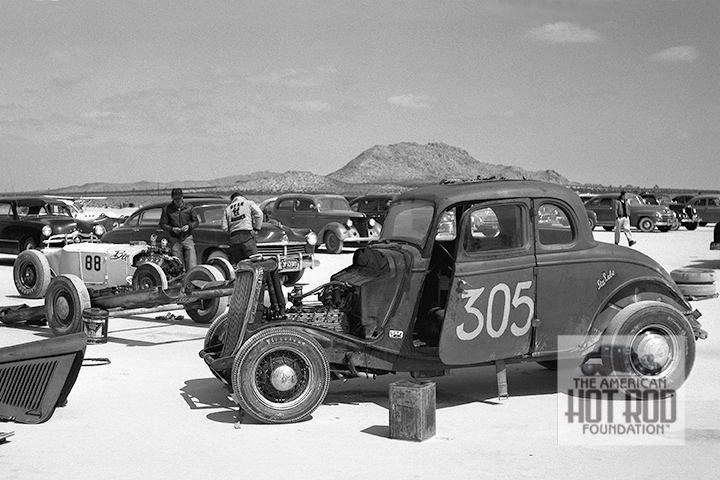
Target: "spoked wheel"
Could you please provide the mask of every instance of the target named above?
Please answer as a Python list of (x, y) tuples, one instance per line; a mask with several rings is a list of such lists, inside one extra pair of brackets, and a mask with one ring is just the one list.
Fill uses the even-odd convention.
[[(183, 306), (191, 319), (197, 323), (204, 324), (210, 323), (220, 315), (225, 312), (228, 306), (228, 297), (216, 297), (199, 300)], [(194, 280), (199, 280), (208, 282), (217, 281), (224, 281), (223, 274), (216, 267), (208, 265), (197, 265), (189, 270), (185, 276), (182, 283), (183, 290)]]
[(310, 416), (324, 400), (329, 386), (329, 366), (327, 358), (322, 348), (316, 340), (299, 330), (286, 327), (276, 327), (264, 330), (251, 337), (241, 348), (235, 358), (232, 371), (232, 386), (239, 405), (243, 410), (262, 422), (269, 423), (288, 423), (301, 421)]
[(341, 253), (343, 248), (343, 241), (333, 232), (331, 231), (326, 233), (325, 238), (325, 246), (328, 253), (335, 254)]
[(670, 393), (682, 385), (692, 369), (695, 356), (695, 342), (692, 327), (681, 312), (669, 305), (654, 301), (642, 301), (628, 306), (621, 310), (610, 323), (604, 334), (601, 350), (602, 362), (605, 369), (615, 375), (640, 380), (654, 379), (661, 380)]
[(51, 281), (52, 275), (48, 260), (40, 250), (23, 250), (17, 257), (13, 265), (13, 276), (15, 285), (18, 292), (22, 296), (26, 298), (42, 298), (45, 294)]
[(83, 323), (82, 316), (84, 310), (91, 307), (90, 297), (87, 289), (81, 279), (74, 275), (60, 275), (51, 281), (45, 296), (45, 315), (49, 326), (54, 335), (61, 336), (82, 331)]
[(168, 281), (165, 273), (160, 266), (154, 263), (144, 263), (139, 266), (133, 275), (132, 284), (133, 289), (137, 290), (150, 289), (155, 287), (159, 287), (164, 290), (168, 288)]

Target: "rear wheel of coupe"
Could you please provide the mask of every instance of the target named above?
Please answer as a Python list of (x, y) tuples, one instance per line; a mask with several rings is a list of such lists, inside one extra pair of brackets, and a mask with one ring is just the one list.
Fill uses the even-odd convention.
[(330, 231), (326, 233), (325, 238), (325, 246), (328, 253), (333, 254), (337, 254), (342, 252), (343, 246), (343, 242), (335, 233)]
[(642, 217), (638, 222), (638, 229), (642, 231), (643, 232), (650, 232), (654, 230), (655, 224), (654, 220), (648, 217)]
[(687, 230), (692, 231), (697, 229), (698, 227), (698, 223), (696, 222), (692, 223), (686, 223), (685, 226)]
[(26, 298), (42, 298), (45, 294), (50, 283), (52, 274), (48, 261), (44, 254), (37, 250), (23, 250), (17, 257), (13, 265), (13, 275), (15, 286), (20, 295)]
[(154, 263), (144, 263), (139, 266), (133, 275), (132, 284), (133, 289), (136, 290), (150, 289), (155, 287), (159, 287), (165, 291), (168, 287), (168, 281), (165, 273), (160, 266)]
[[(197, 323), (204, 324), (210, 323), (220, 315), (225, 312), (228, 306), (228, 297), (215, 297), (199, 300), (189, 304), (184, 305), (186, 312), (191, 319)], [(193, 280), (198, 280), (206, 282), (220, 281), (224, 281), (223, 274), (216, 267), (208, 265), (197, 265), (189, 270), (185, 276), (182, 285), (184, 292)]]
[(81, 279), (74, 275), (59, 275), (51, 281), (45, 296), (45, 315), (49, 326), (54, 335), (59, 336), (80, 332), (83, 326), (83, 310), (91, 307), (90, 297), (87, 289)]
[(323, 401), (328, 391), (330, 377), (328, 360), (322, 348), (316, 340), (299, 330), (286, 327), (276, 327), (264, 330), (254, 335), (241, 347), (234, 360), (232, 372), (232, 386), (239, 405), (243, 410), (262, 422), (279, 424), (297, 422), (305, 419), (311, 415)]
[[(654, 301), (642, 301), (625, 307), (611, 321), (603, 336), (601, 350), (602, 363), (606, 370), (613, 375), (636, 380), (635, 384), (640, 386), (639, 380), (659, 380), (660, 389), (667, 390), (667, 396), (682, 385), (692, 369), (695, 357), (695, 343), (692, 327), (680, 311), (669, 305)], [(638, 395), (637, 391), (626, 391), (625, 393), (632, 396)]]

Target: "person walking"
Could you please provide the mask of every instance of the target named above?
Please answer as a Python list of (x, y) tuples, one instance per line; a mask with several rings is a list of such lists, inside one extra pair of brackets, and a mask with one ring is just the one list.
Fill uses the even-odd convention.
[(198, 264), (193, 235), (193, 230), (200, 224), (196, 213), (192, 205), (184, 202), (183, 191), (179, 188), (174, 188), (171, 192), (172, 202), (162, 209), (160, 224), (161, 228), (169, 233), (172, 241), (171, 246), (171, 253), (182, 261), (185, 267), (186, 272)]
[(225, 210), (222, 220), (222, 228), (230, 233), (230, 262), (234, 265), (241, 260), (246, 259), (258, 253), (256, 241), (255, 237), (261, 228), (263, 220), (263, 213), (256, 203), (243, 196), (240, 191), (235, 191), (231, 196), (231, 202)]
[(616, 220), (614, 232), (614, 240), (616, 245), (619, 244), (620, 238), (620, 233), (623, 232), (628, 240), (628, 244), (631, 248), (636, 243), (633, 239), (630, 229), (630, 207), (625, 196), (626, 192), (624, 190), (620, 192), (618, 199), (614, 203), (614, 209)]

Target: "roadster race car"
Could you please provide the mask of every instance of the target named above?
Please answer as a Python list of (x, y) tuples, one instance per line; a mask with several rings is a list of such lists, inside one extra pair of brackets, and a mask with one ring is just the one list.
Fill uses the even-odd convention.
[[(194, 280), (213, 282), (234, 278), (234, 270), (228, 261), (222, 258), (211, 259), (208, 264), (198, 265), (186, 273), (180, 260), (170, 254), (167, 246), (153, 243), (115, 244), (82, 242), (69, 244), (63, 247), (47, 247), (41, 250), (25, 250), (18, 255), (13, 266), (13, 276), (16, 289), (25, 298), (45, 298), (46, 318), (50, 327), (57, 336), (80, 331), (82, 324), (82, 309), (94, 306), (108, 309), (119, 305), (118, 299), (126, 294), (126, 305), (139, 308), (143, 306), (151, 307), (166, 299), (153, 298), (177, 286), (186, 286)], [(227, 308), (227, 298), (216, 297), (189, 304), (184, 307), (191, 319), (199, 323), (209, 323)], [(131, 297), (127, 295), (139, 291), (147, 291), (145, 296), (135, 295)]]
[(627, 377), (634, 381), (661, 379), (669, 388), (681, 385), (694, 366), (696, 340), (708, 336), (697, 320), (701, 313), (691, 307), (668, 272), (651, 258), (630, 248), (594, 241), (584, 204), (574, 192), (560, 185), (524, 180), (470, 181), (424, 187), (402, 193), (391, 204), (380, 240), (355, 251), (351, 265), (331, 276), (328, 283), (304, 294), (299, 285), (289, 294), (290, 307), (286, 305), (272, 261), (239, 262), (229, 311), (215, 320), (208, 330), (200, 356), (218, 379), (231, 389), (241, 409), (263, 422), (284, 423), (307, 419), (326, 397), (329, 381), (407, 371), (417, 378), (443, 375), (452, 369), (488, 365), (497, 367), (499, 393), (506, 387), (505, 363), (535, 362), (552, 369), (568, 359), (587, 376), (598, 373)]

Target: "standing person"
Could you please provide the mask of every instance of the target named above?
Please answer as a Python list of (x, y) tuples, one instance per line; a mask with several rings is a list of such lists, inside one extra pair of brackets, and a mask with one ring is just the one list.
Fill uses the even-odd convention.
[(193, 235), (193, 231), (199, 224), (199, 220), (193, 206), (184, 202), (183, 197), (183, 191), (179, 188), (174, 188), (171, 192), (172, 202), (162, 209), (160, 224), (161, 228), (169, 233), (172, 240), (171, 253), (182, 261), (185, 267), (186, 272), (197, 265), (197, 259)]
[(621, 231), (624, 233), (628, 241), (629, 246), (632, 246), (637, 242), (633, 240), (630, 228), (630, 207), (625, 197), (626, 193), (624, 190), (620, 192), (618, 199), (614, 203), (614, 209), (616, 220), (614, 235), (615, 245), (619, 244)]
[(246, 259), (258, 253), (255, 237), (261, 228), (263, 220), (263, 214), (259, 207), (252, 201), (244, 197), (239, 191), (235, 191), (231, 196), (231, 203), (225, 210), (222, 220), (222, 226), (223, 230), (228, 230), (230, 234), (230, 262), (234, 265), (241, 260)]

